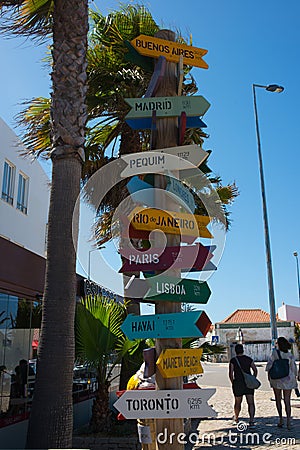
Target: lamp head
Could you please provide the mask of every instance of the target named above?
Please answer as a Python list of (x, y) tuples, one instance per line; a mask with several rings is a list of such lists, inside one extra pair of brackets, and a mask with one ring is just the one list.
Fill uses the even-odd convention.
[(299, 253), (295, 252), (292, 254), (296, 257), (299, 255), (297, 254)]
[(281, 93), (284, 89), (285, 88), (276, 84), (270, 84), (272, 85), (268, 85), (266, 88), (267, 91)]

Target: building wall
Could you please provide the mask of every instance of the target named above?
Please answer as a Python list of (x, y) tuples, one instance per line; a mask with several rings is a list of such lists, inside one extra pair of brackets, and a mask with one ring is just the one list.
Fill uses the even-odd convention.
[[(49, 181), (43, 169), (38, 161), (20, 156), (20, 151), (24, 151), (24, 148), (15, 134), (0, 117), (0, 215), (1, 219), (0, 224), (0, 235), (5, 238), (10, 240), (41, 256), (45, 256), (45, 245), (46, 227), (48, 215), (49, 201), (49, 191), (50, 193)], [(14, 195), (14, 199), (12, 205), (2, 199), (2, 190), (4, 163), (7, 160), (15, 166)], [(18, 177), (20, 172), (29, 178), (28, 187), (28, 210), (26, 214), (17, 209)]]
[[(270, 326), (261, 323), (256, 325), (258, 326), (247, 324), (227, 324), (216, 324), (215, 329), (215, 335), (219, 336), (219, 344), (226, 346), (226, 353), (217, 359), (222, 362), (229, 361), (234, 355), (235, 357), (234, 348), (235, 344), (239, 342), (237, 338), (237, 332), (240, 326), (242, 331), (245, 354), (253, 358), (254, 361), (267, 361), (271, 351), (271, 333)], [(293, 323), (277, 323), (278, 335), (286, 338), (287, 340), (294, 339), (294, 327)], [(294, 343), (293, 348), (293, 352), (296, 358), (298, 358), (298, 352), (297, 347)]]
[(281, 320), (290, 321), (292, 321), (300, 323), (300, 307), (296, 306), (288, 305), (285, 305), (285, 304), (278, 308), (278, 315)]

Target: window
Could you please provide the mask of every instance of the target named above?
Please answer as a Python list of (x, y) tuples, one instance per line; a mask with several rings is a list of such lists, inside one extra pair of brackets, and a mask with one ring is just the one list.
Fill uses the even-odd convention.
[(25, 214), (27, 214), (28, 194), (28, 185), (29, 181), (28, 177), (27, 177), (21, 173), (19, 173), (18, 187), (17, 208)]
[(2, 199), (8, 203), (12, 205), (13, 203), (14, 190), (15, 172), (15, 166), (11, 163), (5, 160), (4, 165), (3, 175), (2, 192)]

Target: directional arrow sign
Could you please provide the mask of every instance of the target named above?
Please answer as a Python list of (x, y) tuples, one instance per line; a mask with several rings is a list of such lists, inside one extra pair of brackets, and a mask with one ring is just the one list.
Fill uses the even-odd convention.
[(124, 296), (127, 298), (134, 298), (141, 299), (147, 302), (165, 301), (191, 303), (206, 304), (211, 294), (210, 288), (206, 282), (200, 282), (196, 280), (184, 279), (180, 279), (172, 277), (164, 277), (160, 275), (152, 278), (147, 276), (147, 280), (139, 279), (133, 276), (124, 288)]
[[(150, 184), (142, 180), (137, 176), (133, 176), (127, 184), (127, 190), (131, 195), (131, 199), (136, 203), (151, 207), (155, 207), (155, 188)], [(184, 186), (180, 181), (172, 177), (168, 177), (168, 183), (166, 187), (166, 191), (171, 193), (176, 198), (176, 202), (184, 206), (184, 207), (188, 206), (192, 212), (194, 212), (196, 205), (192, 194), (187, 187)]]
[(128, 218), (131, 222), (133, 228), (140, 230), (154, 230), (158, 229), (168, 234), (183, 235), (207, 238), (214, 238), (207, 228), (207, 226), (210, 222), (210, 217), (168, 211), (152, 208), (142, 209), (137, 206), (130, 214)]
[[(150, 152), (145, 152), (128, 154), (121, 157), (128, 165), (121, 173), (121, 177), (124, 178), (145, 173), (164, 173), (166, 169), (171, 170), (176, 170), (191, 169), (191, 164), (197, 167), (203, 163), (208, 158), (209, 153), (204, 151), (203, 149), (196, 145), (189, 145), (185, 146), (173, 147), (162, 149), (154, 150)], [(175, 155), (178, 159), (174, 158)], [(172, 155), (169, 158), (168, 155)]]
[(216, 417), (217, 413), (206, 403), (215, 393), (217, 389), (188, 389), (184, 390), (133, 390), (127, 391), (114, 403), (114, 407), (127, 419), (148, 418), (162, 419), (167, 418), (182, 418), (205, 417)]
[(182, 376), (195, 374), (199, 374), (203, 373), (203, 369), (201, 363), (201, 358), (203, 351), (202, 349), (166, 349), (160, 354), (158, 359), (156, 363), (159, 370), (163, 378), (170, 378)]
[(192, 212), (194, 212), (196, 207), (194, 198), (192, 194), (187, 187), (186, 187), (177, 179), (169, 176), (169, 180), (167, 185), (166, 188), (167, 191), (172, 193), (173, 194), (179, 199), (180, 199), (189, 207)]
[(177, 96), (175, 97), (164, 97), (142, 98), (126, 98), (124, 99), (132, 108), (126, 116), (126, 119), (139, 118), (152, 118), (152, 111), (156, 111), (156, 117), (177, 117), (183, 112), (185, 112), (187, 117), (194, 116), (203, 116), (210, 107), (210, 103), (202, 96)]
[(155, 196), (155, 190), (152, 185), (142, 180), (137, 176), (133, 176), (127, 184), (127, 189), (131, 195), (132, 200), (136, 203), (139, 203), (143, 205), (150, 206), (154, 206)]
[(183, 63), (187, 65), (194, 66), (207, 69), (208, 67), (207, 63), (202, 58), (207, 52), (207, 50), (178, 43), (145, 35), (140, 35), (130, 42), (136, 50), (141, 54), (145, 56), (155, 57), (159, 57), (160, 55), (165, 56), (166, 60), (174, 62), (179, 62), (181, 54), (183, 57)]
[[(133, 129), (137, 130), (142, 129), (151, 129), (152, 127), (152, 118), (145, 117), (147, 118), (130, 118), (126, 119), (126, 123)], [(208, 126), (198, 117), (187, 117), (186, 120), (186, 128), (205, 128)]]
[(211, 322), (205, 312), (201, 310), (194, 311), (157, 315), (148, 315), (136, 316), (131, 314), (127, 316), (121, 327), (122, 330), (130, 340), (136, 339), (157, 338), (177, 338), (200, 337), (205, 337), (211, 325)]
[(213, 256), (210, 252), (210, 247), (198, 243), (192, 246), (173, 247), (171, 246), (164, 249), (156, 248), (151, 247), (151, 248), (145, 251), (141, 251), (128, 248), (120, 249), (120, 253), (126, 258), (121, 269), (118, 271), (127, 273), (140, 271), (144, 272), (168, 270), (171, 266), (174, 269), (179, 269), (188, 271), (192, 269), (202, 270)]
[(180, 279), (172, 277), (165, 277), (160, 275), (152, 278), (147, 276), (147, 285), (151, 287), (147, 292), (144, 298), (150, 301), (160, 301), (162, 300), (167, 301), (191, 303), (197, 303), (206, 304), (211, 294), (210, 288), (206, 282), (200, 282), (196, 280), (186, 279)]
[[(137, 239), (146, 240), (150, 241), (150, 236), (151, 232), (155, 232), (155, 230), (143, 230), (135, 229), (132, 225), (128, 220), (126, 216), (121, 215), (120, 218), (123, 222), (123, 226), (121, 230), (121, 235), (123, 239)], [(181, 242), (191, 244), (195, 241), (198, 236), (189, 236), (181, 235), (180, 238)]]

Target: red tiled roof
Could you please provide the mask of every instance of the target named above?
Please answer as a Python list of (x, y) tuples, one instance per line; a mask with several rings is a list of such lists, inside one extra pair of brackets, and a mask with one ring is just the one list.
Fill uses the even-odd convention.
[(261, 309), (238, 309), (222, 321), (220, 322), (223, 323), (251, 323), (264, 322), (262, 323), (270, 322), (270, 317), (269, 313), (266, 312)]

